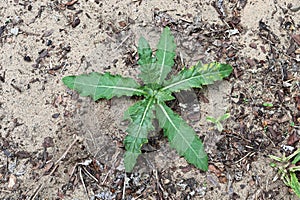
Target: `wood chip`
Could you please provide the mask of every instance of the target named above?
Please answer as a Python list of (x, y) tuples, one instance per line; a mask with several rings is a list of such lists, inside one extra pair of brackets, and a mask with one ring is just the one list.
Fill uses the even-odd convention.
[(17, 182), (17, 179), (15, 175), (11, 174), (9, 177), (8, 186), (7, 186), (9, 190), (12, 190), (15, 186)]
[(292, 35), (292, 37), (297, 44), (300, 45), (300, 34), (296, 34), (298, 35)]
[(51, 30), (47, 30), (43, 33), (42, 37), (48, 37), (52, 35), (54, 31), (54, 29), (49, 29)]

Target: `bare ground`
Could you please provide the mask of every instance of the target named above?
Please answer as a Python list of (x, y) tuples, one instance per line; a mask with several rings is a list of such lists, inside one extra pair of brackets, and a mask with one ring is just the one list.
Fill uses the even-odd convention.
[[(0, 142), (1, 148), (0, 161), (0, 199), (123, 199), (217, 199), (298, 199), (280, 180), (273, 181), (277, 171), (268, 165), (272, 162), (268, 157), (269, 153), (279, 156), (284, 152), (289, 154), (285, 147), (293, 150), (299, 148), (300, 100), (299, 87), (300, 23), (298, 1), (257, 1), (237, 0), (225, 1), (160, 1), (156, 0), (124, 1), (103, 1), (99, 0), (57, 1), (44, 0), (38, 1), (5, 0), (0, 3)], [(142, 34), (154, 48), (164, 26), (170, 26), (178, 47), (177, 51), (176, 66), (192, 66), (198, 61), (207, 62), (216, 61), (230, 63), (234, 68), (234, 72), (227, 80), (194, 92), (199, 103), (201, 113), (193, 113), (191, 121), (189, 111), (179, 107), (181, 101), (170, 102), (173, 109), (181, 114), (195, 129), (203, 141), (209, 154), (209, 171), (204, 173), (190, 165), (169, 148), (166, 140), (159, 135), (152, 135), (149, 146), (144, 147), (144, 153), (134, 173), (125, 175), (122, 157), (124, 153), (122, 141), (125, 136), (126, 123), (122, 122), (122, 114), (136, 99), (124, 98), (94, 102), (87, 98), (82, 98), (62, 85), (61, 78), (67, 75), (85, 73), (93, 71), (114, 73), (137, 79), (138, 68), (136, 47), (138, 39)], [(224, 122), (224, 131), (219, 133), (204, 119), (209, 115), (217, 117), (228, 111), (232, 116)], [(272, 103), (273, 107), (265, 107), (262, 103)]]

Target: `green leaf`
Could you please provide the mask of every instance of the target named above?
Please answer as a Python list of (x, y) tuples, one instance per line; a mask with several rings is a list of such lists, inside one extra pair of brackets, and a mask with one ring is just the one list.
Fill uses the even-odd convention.
[(153, 83), (153, 75), (157, 74), (155, 63), (155, 57), (152, 56), (152, 51), (149, 44), (145, 38), (143, 37), (141, 37), (139, 41), (138, 48), (138, 52), (139, 58), (138, 63), (140, 66), (141, 74), (140, 72), (139, 76), (143, 81), (146, 84)]
[(168, 80), (164, 82), (162, 90), (167, 90), (167, 89), (173, 92), (177, 92), (181, 90), (186, 90), (192, 88), (192, 87), (197, 88), (201, 88), (202, 85), (206, 85), (211, 84), (215, 81), (221, 80), (226, 77), (230, 75), (232, 71), (232, 67), (230, 66), (231, 65), (214, 62), (212, 63), (203, 65), (200, 63), (188, 69), (183, 69), (179, 74), (172, 77)]
[(290, 186), (298, 197), (300, 197), (300, 184), (298, 179), (295, 173), (294, 172), (290, 172), (291, 180), (290, 182)]
[(125, 170), (127, 172), (131, 172), (136, 162), (137, 158), (141, 153), (141, 149), (142, 145), (148, 142), (147, 137), (149, 131), (154, 130), (152, 123), (153, 117), (153, 99), (145, 99), (136, 103), (128, 109), (127, 113), (131, 120), (131, 122), (126, 130), (128, 134), (125, 138), (124, 141), (125, 148), (126, 150), (124, 158)]
[(222, 132), (223, 128), (223, 126), (219, 121), (216, 123), (217, 129), (219, 132)]
[(300, 153), (298, 153), (294, 159), (293, 158), (292, 164), (295, 164), (300, 161)]
[(229, 118), (230, 117), (230, 113), (226, 113), (222, 115), (223, 116), (218, 117), (218, 121), (220, 122), (225, 120)]
[(67, 76), (62, 79), (63, 83), (69, 88), (75, 90), (82, 96), (88, 96), (92, 97), (94, 101), (95, 101), (101, 98), (110, 99), (113, 97), (140, 95), (144, 94), (143, 90), (138, 89), (140, 86), (134, 79), (121, 77), (120, 75), (111, 75), (110, 73), (100, 74), (96, 72), (92, 72), (92, 73), (75, 76)]
[(167, 91), (157, 91), (157, 95), (156, 93), (155, 97), (157, 101), (157, 103), (162, 102), (173, 100), (175, 99), (175, 98), (169, 90), (165, 90)]
[(146, 40), (142, 37), (139, 41), (138, 51), (139, 59), (138, 63), (141, 67), (140, 68), (141, 72), (139, 76), (143, 81), (146, 84), (154, 83), (161, 84), (171, 70), (171, 69), (174, 64), (175, 51), (176, 47), (174, 40), (174, 38), (171, 34), (170, 30), (167, 26), (163, 31), (161, 35), (157, 46), (156, 57), (153, 58), (150, 46)]
[(211, 116), (207, 116), (206, 119), (208, 121), (214, 123), (214, 124), (218, 122), (217, 119)]
[(208, 159), (207, 155), (204, 150), (203, 144), (194, 131), (180, 116), (176, 114), (168, 107), (163, 103), (156, 105), (156, 115), (159, 122), (160, 127), (164, 129), (164, 134), (168, 137), (171, 147), (175, 148), (179, 154), (179, 155), (184, 156), (187, 161), (195, 166), (200, 169), (207, 171), (208, 169)]
[(138, 48), (138, 52), (139, 58), (138, 63), (141, 67), (145, 67), (143, 66), (153, 62), (152, 51), (149, 44), (145, 38), (143, 37), (142, 36), (139, 40)]
[(163, 31), (163, 32), (160, 38), (159, 42), (157, 46), (156, 56), (157, 60), (157, 67), (159, 68), (158, 73), (159, 71), (159, 75), (158, 82), (156, 83), (162, 84), (162, 83), (168, 74), (171, 70), (171, 69), (174, 64), (175, 52), (176, 46), (174, 41), (174, 37), (172, 36), (169, 28), (167, 26)]
[(272, 103), (264, 102), (262, 105), (265, 107), (273, 107), (273, 104)]

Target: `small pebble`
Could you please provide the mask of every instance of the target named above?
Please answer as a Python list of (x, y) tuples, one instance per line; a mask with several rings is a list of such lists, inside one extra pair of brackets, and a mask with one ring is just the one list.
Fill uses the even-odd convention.
[(59, 117), (60, 113), (56, 113), (52, 115), (52, 119), (53, 118), (55, 119)]
[(26, 56), (28, 55), (24, 56), (24, 60), (28, 62), (31, 62), (32, 61), (30, 57), (31, 56)]
[(53, 45), (51, 44), (53, 43), (52, 40), (47, 40), (46, 45), (47, 46)]
[(253, 43), (249, 43), (251, 44), (249, 46), (254, 49), (257, 49), (257, 44)]
[(171, 181), (168, 179), (166, 179), (162, 182), (166, 185), (169, 184)]
[(13, 28), (10, 30), (11, 34), (15, 35), (16, 36), (17, 36), (19, 32), (19, 28), (15, 27), (17, 28)]

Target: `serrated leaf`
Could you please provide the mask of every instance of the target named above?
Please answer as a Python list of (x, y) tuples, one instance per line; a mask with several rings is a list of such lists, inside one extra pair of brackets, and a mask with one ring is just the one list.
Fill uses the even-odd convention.
[(141, 154), (141, 149), (142, 145), (148, 142), (147, 137), (149, 131), (154, 130), (152, 123), (153, 117), (153, 99), (145, 99), (136, 103), (128, 109), (127, 114), (130, 117), (131, 121), (126, 131), (129, 134), (125, 137), (124, 142), (125, 148), (126, 150), (124, 158), (125, 170), (127, 172), (131, 172), (136, 162), (137, 157)]
[(82, 96), (90, 96), (95, 101), (101, 98), (110, 99), (113, 97), (127, 96), (140, 95), (144, 94), (143, 90), (138, 89), (140, 86), (134, 79), (121, 77), (120, 75), (112, 75), (109, 73), (101, 74), (96, 72), (92, 72), (92, 73), (75, 76), (67, 76), (62, 79), (63, 83), (69, 88), (75, 90)]
[(159, 42), (157, 46), (156, 56), (157, 60), (156, 62), (159, 69), (159, 75), (158, 82), (156, 83), (162, 84), (162, 83), (168, 74), (171, 70), (171, 69), (174, 64), (175, 52), (176, 46), (174, 41), (174, 37), (172, 36), (169, 28), (167, 26), (163, 31), (163, 32), (160, 38)]
[(182, 90), (186, 90), (192, 88), (201, 88), (202, 85), (206, 85), (211, 84), (215, 81), (221, 80), (226, 77), (230, 75), (232, 71), (232, 67), (230, 66), (231, 65), (214, 62), (212, 63), (203, 65), (200, 63), (188, 69), (184, 69), (177, 75), (172, 76), (169, 80), (167, 80), (164, 82), (162, 90), (167, 90), (167, 89), (173, 92), (176, 92)]
[(168, 101), (176, 99), (175, 98), (170, 91), (166, 90), (167, 91), (158, 91), (156, 95), (155, 96), (155, 97), (158, 103), (159, 102), (163, 102)]
[(148, 140), (145, 138), (135, 138), (129, 135), (125, 137), (124, 142), (125, 146), (129, 146), (133, 149), (131, 150), (133, 151), (125, 149), (127, 150), (124, 155), (124, 159), (125, 171), (127, 172), (131, 172), (133, 169), (137, 161), (138, 156), (141, 154), (141, 150), (140, 150), (143, 144), (148, 143)]
[(163, 103), (157, 104), (155, 109), (157, 118), (159, 122), (160, 127), (164, 129), (164, 135), (168, 137), (171, 147), (175, 148), (179, 154), (179, 155), (184, 156), (187, 161), (195, 166), (200, 169), (207, 171), (208, 169), (208, 159), (207, 155), (204, 150), (203, 144), (194, 131), (180, 116), (176, 114), (168, 107)]
[(140, 59), (139, 59), (138, 63), (141, 67), (140, 68), (141, 72), (139, 76), (144, 82), (146, 84), (154, 83), (161, 84), (171, 70), (171, 69), (174, 64), (175, 51), (176, 47), (174, 40), (174, 38), (171, 34), (170, 30), (167, 26), (163, 31), (160, 37), (158, 44), (155, 58), (152, 57), (152, 53), (150, 51), (150, 46), (147, 41), (142, 37), (139, 42), (138, 51)]
[(141, 37), (139, 40), (138, 48), (138, 52), (139, 58), (138, 63), (141, 67), (145, 67), (143, 66), (153, 62), (152, 51), (148, 42), (144, 37)]
[(152, 56), (152, 51), (149, 44), (145, 38), (143, 37), (142, 36), (139, 40), (138, 49), (138, 53), (139, 57), (138, 64), (140, 65), (140, 69), (141, 73), (140, 72), (139, 76), (143, 81), (146, 84), (153, 83), (153, 75), (157, 74), (155, 63), (155, 57)]

